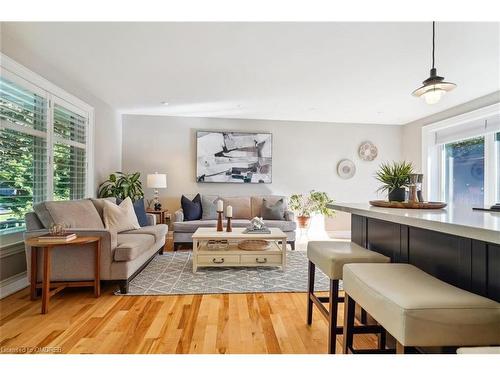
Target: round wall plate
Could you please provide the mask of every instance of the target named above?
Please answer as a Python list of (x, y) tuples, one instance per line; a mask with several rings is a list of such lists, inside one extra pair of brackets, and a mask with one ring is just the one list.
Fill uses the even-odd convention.
[(356, 171), (356, 169), (355, 165), (351, 160), (347, 159), (343, 159), (338, 163), (337, 168), (337, 172), (339, 176), (340, 177), (344, 179), (349, 179), (353, 177)]
[(364, 141), (360, 146), (358, 150), (358, 154), (361, 159), (365, 161), (371, 161), (375, 159), (376, 158), (378, 154), (378, 150), (376, 146), (371, 142), (369, 141)]

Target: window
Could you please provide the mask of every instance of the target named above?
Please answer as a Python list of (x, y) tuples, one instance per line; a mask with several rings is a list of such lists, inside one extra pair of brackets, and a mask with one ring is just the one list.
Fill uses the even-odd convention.
[[(56, 87), (28, 71), (27, 75), (38, 80), (35, 84), (2, 67), (0, 78), (0, 237), (25, 230), (24, 214), (32, 210), (33, 204), (46, 200), (58, 200), (79, 199), (89, 195), (91, 190), (88, 163), (90, 122), (92, 111), (90, 107), (82, 108), (70, 102), (73, 98), (78, 105), (82, 103), (59, 89), (64, 99), (48, 90), (41, 88), (40, 82), (51, 88)], [(17, 67), (13, 60), (7, 59), (11, 69)], [(27, 71), (20, 67), (21, 73)], [(2, 66), (6, 59), (2, 58)]]
[(446, 144), (444, 147), (445, 159), (445, 177), (444, 181), (445, 201), (456, 205), (479, 206), (483, 205), (484, 199), (484, 176), (485, 156), (484, 147), (485, 143), (484, 136)]
[(427, 177), (426, 191), (428, 200), (439, 200), (459, 206), (479, 207), (491, 205), (500, 200), (500, 103), (424, 127), (422, 131), (422, 140), (423, 152), (422, 169)]

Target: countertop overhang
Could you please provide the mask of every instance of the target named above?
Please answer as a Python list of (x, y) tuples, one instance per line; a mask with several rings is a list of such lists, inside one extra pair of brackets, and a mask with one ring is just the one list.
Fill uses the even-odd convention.
[(500, 212), (476, 211), (469, 207), (458, 207), (448, 206), (443, 209), (434, 210), (428, 209), (405, 209), (374, 207), (367, 203), (335, 203), (328, 206), (332, 209), (371, 218), (393, 222), (411, 226), (478, 240), (496, 244), (500, 244)]

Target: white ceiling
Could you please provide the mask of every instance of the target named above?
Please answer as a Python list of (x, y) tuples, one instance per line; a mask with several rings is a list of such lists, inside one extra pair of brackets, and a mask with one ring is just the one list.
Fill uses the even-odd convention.
[[(429, 75), (431, 44), (431, 23), (353, 23), (2, 23), (2, 33), (21, 48), (25, 48), (113, 107), (125, 113), (157, 114), (188, 116), (317, 121), (345, 123), (371, 123), (404, 124), (493, 92), (500, 89), (499, 23), (437, 23), (436, 64), (438, 74), (459, 85), (456, 90), (446, 95), (440, 103), (430, 106), (409, 94)], [(160, 105), (167, 100), (168, 106)]]

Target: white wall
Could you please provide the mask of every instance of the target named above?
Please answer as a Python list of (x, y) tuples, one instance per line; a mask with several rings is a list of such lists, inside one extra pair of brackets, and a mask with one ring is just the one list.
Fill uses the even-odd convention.
[[(146, 174), (156, 171), (168, 173), (168, 188), (159, 192), (162, 203), (172, 212), (179, 208), (181, 194), (208, 193), (226, 195), (264, 194), (273, 193), (286, 195), (308, 191), (312, 189), (328, 192), (338, 202), (362, 202), (376, 197), (377, 184), (373, 175), (380, 162), (400, 159), (401, 127), (377, 125), (349, 125), (321, 123), (231, 119), (199, 118), (133, 115), (123, 115), (123, 138), (122, 161), (123, 170), (128, 172), (140, 171), (144, 182)], [(231, 184), (197, 183), (195, 175), (196, 161), (196, 129), (255, 131), (271, 132), (273, 136), (273, 184)], [(358, 145), (365, 140), (371, 140), (379, 148), (379, 156), (374, 162), (363, 162), (357, 155)], [(336, 173), (336, 165), (341, 158), (351, 158), (357, 166), (357, 174), (351, 180), (341, 180)], [(346, 217), (340, 214), (327, 224), (328, 229), (337, 230), (348, 230), (350, 224)], [(146, 197), (151, 197), (152, 191), (146, 188)]]
[(100, 99), (96, 97), (87, 91), (80, 85), (75, 84), (72, 77), (65, 76), (63, 72), (52, 67), (44, 62), (43, 56), (37, 56), (31, 53), (28, 49), (24, 48), (18, 43), (13, 41), (6, 33), (1, 33), (0, 48), (1, 52), (73, 95), (84, 101), (93, 107), (95, 115), (94, 132), (94, 183), (96, 188), (111, 172), (121, 169), (121, 119), (116, 110)]
[(422, 165), (422, 127), (439, 121), (465, 113), (487, 106), (500, 102), (500, 91), (495, 92), (490, 94), (476, 99), (463, 104), (418, 120), (407, 124), (403, 126), (402, 157), (406, 160), (413, 162), (417, 171), (421, 171)]

